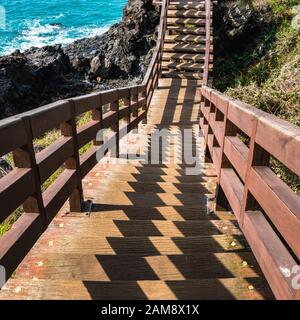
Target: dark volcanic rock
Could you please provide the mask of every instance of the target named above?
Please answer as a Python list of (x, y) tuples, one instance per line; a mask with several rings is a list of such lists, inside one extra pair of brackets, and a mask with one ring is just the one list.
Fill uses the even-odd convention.
[(159, 14), (157, 10), (152, 4), (152, 0), (129, 0), (124, 12), (122, 21), (114, 25), (103, 35), (79, 40), (63, 48), (59, 45), (40, 48), (32, 48), (22, 53), (16, 50), (12, 55), (0, 57), (0, 119), (9, 116), (19, 113), (62, 98), (66, 98), (88, 92), (94, 89), (110, 88), (132, 84), (141, 80), (151, 59), (149, 53), (155, 44), (155, 29), (159, 22)]
[(241, 47), (242, 44), (247, 44), (248, 40), (252, 38), (255, 34), (255, 33), (262, 25), (261, 17), (257, 16), (250, 0), (239, 0), (235, 1), (229, 0), (220, 0), (215, 8), (214, 29), (216, 49), (215, 54), (222, 54), (228, 50), (236, 46)]
[(88, 80), (92, 82), (94, 81), (98, 82), (104, 79), (114, 79), (121, 78), (125, 79), (130, 77), (137, 78), (141, 78), (146, 69), (145, 60), (149, 51), (155, 44), (154, 34), (155, 29), (159, 22), (159, 15), (152, 4), (152, 0), (130, 0), (124, 10), (123, 20), (119, 23), (112, 26), (108, 32), (98, 37), (79, 40), (64, 48), (65, 53), (69, 56), (73, 67), (83, 76)]

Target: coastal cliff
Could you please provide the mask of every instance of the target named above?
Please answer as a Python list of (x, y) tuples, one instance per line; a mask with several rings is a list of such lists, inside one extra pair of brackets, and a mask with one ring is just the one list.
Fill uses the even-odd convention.
[(151, 58), (152, 49), (155, 45), (155, 33), (159, 20), (158, 8), (152, 5), (152, 0), (129, 0), (124, 9), (122, 20), (113, 26), (104, 34), (91, 38), (85, 38), (63, 47), (59, 44), (55, 46), (46, 46), (42, 48), (32, 48), (22, 53), (18, 50), (7, 56), (0, 57), (0, 119), (26, 111), (63, 98), (67, 98), (92, 91), (127, 85), (141, 81), (145, 73)]

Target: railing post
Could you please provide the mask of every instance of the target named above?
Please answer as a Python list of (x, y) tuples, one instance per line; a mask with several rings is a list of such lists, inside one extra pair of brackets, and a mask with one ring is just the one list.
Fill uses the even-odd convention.
[[(103, 129), (103, 116), (102, 101), (101, 94), (98, 95), (99, 99), (99, 106), (92, 110), (92, 119), (96, 121), (99, 121), (99, 131)], [(98, 146), (102, 145), (103, 143), (103, 141), (97, 141), (96, 137), (93, 141), (93, 145)]]
[(19, 168), (31, 168), (33, 172), (34, 178), (35, 189), (35, 193), (26, 200), (23, 204), (23, 209), (25, 213), (36, 213), (40, 214), (43, 224), (44, 228), (46, 228), (49, 222), (47, 218), (43, 201), (41, 186), (41, 181), (37, 164), (35, 154), (33, 143), (33, 138), (31, 125), (30, 121), (30, 117), (26, 116), (21, 118), (25, 127), (27, 138), (27, 144), (13, 151), (13, 158), (15, 166)]
[(76, 170), (77, 182), (77, 186), (75, 190), (71, 194), (69, 199), (70, 209), (71, 212), (82, 212), (83, 210), (84, 200), (82, 184), (82, 177), (80, 167), (79, 148), (77, 136), (76, 122), (75, 109), (75, 105), (73, 100), (68, 100), (71, 113), (71, 117), (69, 121), (65, 122), (60, 125), (61, 130), (61, 134), (66, 137), (72, 137), (74, 152), (73, 156), (65, 161), (65, 165), (66, 169)]
[[(116, 158), (120, 157), (119, 156), (120, 150), (120, 142), (119, 123), (120, 119), (119, 114), (119, 100), (115, 101), (110, 104), (111, 111), (113, 111), (117, 112), (117, 122), (112, 126), (112, 130), (116, 133)], [(117, 98), (118, 100), (118, 97)]]
[(249, 177), (252, 166), (268, 166), (270, 159), (270, 154), (258, 145), (255, 143), (256, 137), (256, 132), (259, 119), (257, 116), (253, 120), (252, 129), (251, 127), (250, 143), (249, 154), (247, 162), (247, 170), (245, 180), (244, 190), (242, 203), (240, 216), (240, 220), (239, 222), (242, 229), (244, 226), (244, 216), (246, 211), (252, 211), (261, 210), (257, 202), (251, 194), (248, 187), (249, 183)]
[(229, 210), (230, 206), (227, 198), (220, 184), (221, 176), (222, 172), (222, 168), (231, 168), (231, 165), (224, 152), (224, 148), (226, 136), (236, 136), (238, 132), (237, 127), (229, 121), (228, 117), (229, 103), (229, 101), (224, 115), (224, 123), (225, 127), (222, 135), (221, 142), (221, 163), (218, 177), (218, 181), (216, 193), (216, 209), (218, 210), (222, 210), (224, 209)]

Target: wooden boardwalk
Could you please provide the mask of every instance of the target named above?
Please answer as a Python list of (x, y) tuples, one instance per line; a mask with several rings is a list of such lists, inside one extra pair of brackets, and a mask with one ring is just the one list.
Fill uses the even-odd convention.
[[(148, 123), (122, 139), (120, 156), (127, 154), (140, 158), (130, 160), (122, 159), (117, 163), (112, 163), (112, 158), (106, 158), (94, 167), (83, 181), (85, 198), (94, 201), (90, 213), (66, 213), (66, 205), (53, 221), (19, 267), (14, 277), (9, 280), (0, 294), (0, 299), (269, 299), (273, 296), (241, 231), (233, 214), (226, 212), (213, 212), (213, 206), (216, 178), (212, 165), (204, 163), (204, 138), (199, 132), (200, 95), (198, 90), (201, 83), (194, 80), (180, 79), (160, 79), (158, 88), (154, 93), (148, 116)], [(185, 174), (189, 164), (179, 162), (178, 157), (184, 148), (182, 142), (177, 139), (185, 128), (193, 130), (194, 138), (190, 142), (200, 155), (201, 167), (197, 175)], [(147, 163), (153, 133), (156, 128), (165, 129), (170, 133), (170, 141), (166, 148), (161, 145), (158, 152), (163, 158), (156, 164)], [(135, 151), (138, 143), (140, 152)]]
[[(300, 176), (300, 131), (298, 127), (221, 93), (211, 88), (210, 70), (212, 66), (212, 1), (163, 0), (156, 47), (142, 84), (99, 92), (58, 102), (0, 121), (0, 156), (13, 153), (14, 169), (0, 179), (0, 224), (22, 206), (23, 212), (11, 229), (0, 238), (0, 265), (5, 268), (7, 282), (0, 292), (0, 299), (274, 299), (300, 299), (300, 289), (296, 287), (292, 276), (300, 260), (300, 197), (272, 167), (273, 160), (277, 160), (296, 176)], [(59, 127), (61, 137), (39, 152), (33, 147), (36, 139)], [(60, 168), (60, 173), (45, 191), (44, 182)], [(84, 124), (79, 123), (77, 119), (88, 112), (93, 117)], [(105, 129), (105, 139), (100, 143), (97, 138), (100, 129)], [(110, 152), (98, 157), (97, 153), (106, 149)], [(112, 152), (116, 144), (115, 158)]]

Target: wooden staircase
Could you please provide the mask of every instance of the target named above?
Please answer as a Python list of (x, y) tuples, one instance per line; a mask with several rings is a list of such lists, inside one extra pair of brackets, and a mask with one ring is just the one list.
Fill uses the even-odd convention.
[[(226, 212), (213, 211), (213, 205), (216, 176), (212, 165), (204, 163), (204, 140), (198, 127), (200, 105), (199, 84), (196, 80), (160, 79), (158, 88), (154, 93), (149, 112), (148, 124), (140, 126), (138, 130), (123, 139), (120, 146), (122, 154), (135, 155), (137, 142), (140, 147), (138, 152), (139, 160), (119, 160), (119, 164), (112, 164), (107, 157), (89, 173), (83, 183), (85, 198), (94, 201), (90, 213), (68, 213), (68, 207), (63, 209), (33, 248), (18, 269), (14, 278), (10, 279), (0, 294), (0, 299), (261, 299), (272, 298), (271, 292), (241, 231), (233, 214)], [(193, 131), (193, 139), (189, 141), (200, 154), (201, 166), (196, 175), (189, 175), (185, 170), (191, 166), (177, 161), (185, 146), (178, 139), (185, 128)], [(170, 143), (166, 148), (160, 147), (158, 153), (162, 160), (155, 164), (147, 164), (153, 133), (157, 129), (164, 129), (170, 133)]]
[[(300, 291), (286, 275), (298, 264), (300, 255), (299, 237), (300, 227), (299, 215), (300, 199), (288, 185), (270, 168), (270, 158), (276, 159), (299, 177), (299, 128), (210, 88), (209, 68), (212, 62), (210, 25), (207, 21), (211, 1), (163, 1), (157, 44), (143, 83), (125, 88), (109, 90), (58, 102), (0, 122), (0, 154), (14, 153), (15, 169), (0, 180), (1, 222), (19, 205), (24, 206), (24, 213), (0, 239), (0, 265), (6, 267), (8, 281), (0, 292), (0, 299), (246, 299), (300, 299)], [(62, 137), (37, 154), (33, 147), (34, 139), (60, 126)], [(110, 152), (100, 160), (96, 156), (99, 150), (115, 139), (120, 152), (115, 159)], [(57, 179), (45, 190), (40, 189), (43, 182), (63, 163), (64, 169)], [(197, 167), (183, 158), (187, 147), (199, 161)], [(82, 125), (76, 123), (78, 115), (92, 112), (92, 120)], [(99, 128), (107, 130), (103, 145), (95, 138)], [(154, 139), (158, 130), (167, 136), (167, 143)], [(250, 138), (250, 145), (241, 139), (241, 131)], [(182, 139), (187, 129), (192, 135), (187, 139)], [(82, 213), (82, 199), (88, 200)], [(88, 143), (89, 149), (81, 153)]]
[[(165, 41), (163, 50), (162, 75), (163, 78), (175, 78), (201, 80), (203, 79), (204, 66), (206, 47), (206, 21), (207, 15), (205, 9), (205, 1), (170, 1), (170, 2), (167, 14), (167, 32), (165, 36)], [(209, 61), (209, 68), (212, 69), (212, 54), (208, 55)], [(210, 53), (212, 53), (213, 47), (213, 38), (210, 36)]]

